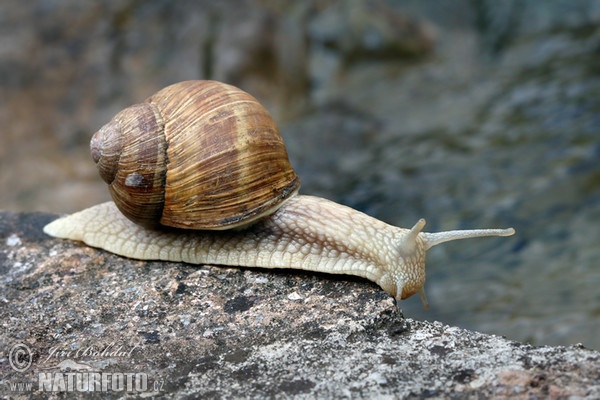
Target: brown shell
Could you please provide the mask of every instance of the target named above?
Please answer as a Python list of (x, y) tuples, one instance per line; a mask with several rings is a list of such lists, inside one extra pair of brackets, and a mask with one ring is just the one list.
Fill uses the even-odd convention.
[(122, 213), (135, 222), (148, 227), (164, 226), (192, 229), (224, 229), (241, 227), (275, 211), (282, 203), (299, 189), (300, 181), (289, 163), (284, 143), (272, 118), (266, 110), (254, 97), (235, 87), (215, 81), (185, 81), (166, 87), (139, 104), (134, 105), (120, 112), (94, 135), (90, 144), (92, 156), (98, 167), (102, 177), (108, 184), (113, 199)]

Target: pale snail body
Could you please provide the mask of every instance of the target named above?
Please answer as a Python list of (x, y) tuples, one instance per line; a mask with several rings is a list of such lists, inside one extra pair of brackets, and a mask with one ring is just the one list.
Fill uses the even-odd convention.
[(269, 210), (250, 214), (251, 224), (236, 220), (237, 225), (245, 229), (221, 230), (148, 229), (136, 224), (122, 214), (113, 202), (104, 203), (52, 222), (43, 229), (48, 235), (82, 241), (90, 246), (102, 248), (116, 254), (136, 259), (178, 261), (196, 264), (209, 264), (269, 268), (289, 268), (329, 273), (355, 275), (371, 280), (396, 299), (404, 299), (418, 292), (427, 308), (423, 287), (425, 280), (425, 252), (434, 245), (450, 240), (486, 236), (508, 236), (514, 234), (514, 229), (491, 229), (429, 233), (421, 232), (426, 222), (422, 219), (411, 229), (395, 227), (348, 207), (320, 198), (296, 194), (299, 182), (295, 174), (286, 172), (279, 181), (276, 197), (277, 207), (269, 206)]

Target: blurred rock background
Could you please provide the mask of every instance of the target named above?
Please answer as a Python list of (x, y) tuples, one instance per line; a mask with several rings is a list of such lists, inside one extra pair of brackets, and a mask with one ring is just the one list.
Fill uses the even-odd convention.
[(418, 297), (402, 302), (405, 315), (448, 323), (538, 344), (578, 344), (600, 349), (600, 105), (600, 0), (503, 1), (481, 0), (310, 0), (290, 3), (271, 0), (174, 2), (165, 0), (141, 1), (32, 1), (27, 7), (15, 0), (0, 3), (0, 209), (69, 213), (109, 198), (86, 150), (91, 134), (123, 108), (178, 80), (216, 79), (237, 85), (259, 97), (279, 122), (293, 164), (303, 181), (303, 193), (328, 197), (396, 225), (410, 227), (420, 217), (427, 217), (429, 231), (514, 225), (518, 235), (508, 239), (486, 239), (451, 243), (434, 248), (429, 254), (427, 291), (433, 310), (422, 312)]

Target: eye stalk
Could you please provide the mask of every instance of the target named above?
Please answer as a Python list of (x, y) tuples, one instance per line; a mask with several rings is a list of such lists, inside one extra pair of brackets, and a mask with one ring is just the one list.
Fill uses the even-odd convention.
[(436, 245), (446, 242), (455, 240), (495, 236), (502, 237), (514, 235), (516, 231), (512, 228), (505, 229), (486, 229), (464, 230), (455, 230), (442, 232), (430, 233), (424, 232), (420, 234), (423, 239), (427, 250)]
[(424, 288), (426, 251), (434, 246), (448, 241), (481, 237), (498, 236), (509, 236), (515, 233), (514, 228), (504, 229), (457, 230), (442, 232), (430, 233), (422, 231), (426, 223), (425, 219), (420, 219), (412, 228), (403, 232), (396, 241), (398, 260), (396, 264), (389, 267), (387, 272), (381, 279), (379, 284), (398, 301), (419, 293), (423, 306), (426, 311), (429, 307)]
[[(425, 219), (420, 219), (415, 226), (411, 229), (410, 234), (417, 237), (422, 241), (425, 251), (436, 245), (446, 242), (456, 240), (495, 236), (501, 237), (514, 235), (515, 231), (513, 228), (501, 229), (486, 229), (464, 230), (456, 230), (431, 233), (421, 231), (425, 225)], [(418, 291), (422, 303), (425, 310), (429, 310), (429, 306), (423, 285)]]

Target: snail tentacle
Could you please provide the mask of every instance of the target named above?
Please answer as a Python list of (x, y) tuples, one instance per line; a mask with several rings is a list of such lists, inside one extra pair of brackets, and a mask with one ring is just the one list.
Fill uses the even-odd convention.
[(463, 230), (456, 230), (431, 233), (423, 233), (426, 249), (429, 249), (434, 246), (442, 243), (455, 240), (475, 238), (479, 237), (502, 236), (512, 236), (516, 231), (512, 228), (508, 228), (506, 229), (485, 229)]

